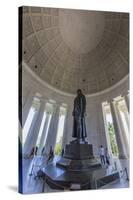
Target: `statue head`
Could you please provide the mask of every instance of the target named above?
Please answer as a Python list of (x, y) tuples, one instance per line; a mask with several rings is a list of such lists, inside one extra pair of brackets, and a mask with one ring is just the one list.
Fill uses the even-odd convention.
[(77, 90), (77, 95), (78, 95), (82, 94), (82, 90), (80, 89)]

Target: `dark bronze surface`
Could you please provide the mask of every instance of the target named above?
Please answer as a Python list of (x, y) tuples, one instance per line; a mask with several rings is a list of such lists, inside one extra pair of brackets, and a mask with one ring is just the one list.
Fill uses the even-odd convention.
[(93, 149), (92, 144), (84, 143), (86, 144), (73, 143), (69, 143), (71, 144), (66, 145), (63, 157), (71, 159), (76, 159), (74, 160), (79, 159), (77, 160), (82, 159), (89, 159), (94, 158), (93, 153)]
[(86, 105), (86, 100), (85, 95), (83, 95), (81, 90), (80, 89), (77, 91), (77, 95), (75, 99), (74, 100), (73, 117), (73, 130), (72, 137), (76, 138), (77, 140), (77, 141), (81, 142), (84, 141), (87, 136), (86, 129), (85, 121)]

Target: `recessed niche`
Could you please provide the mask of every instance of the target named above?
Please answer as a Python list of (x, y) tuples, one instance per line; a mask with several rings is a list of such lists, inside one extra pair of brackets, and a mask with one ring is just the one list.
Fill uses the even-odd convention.
[(84, 79), (81, 81), (85, 82), (87, 80)]
[(37, 65), (33, 66), (36, 68), (34, 69), (37, 69)]
[(24, 51), (24, 54), (26, 54), (26, 51)]

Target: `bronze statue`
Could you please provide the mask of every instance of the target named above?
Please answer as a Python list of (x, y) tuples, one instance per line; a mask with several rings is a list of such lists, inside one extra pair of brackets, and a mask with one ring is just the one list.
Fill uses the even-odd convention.
[(72, 137), (76, 138), (76, 140), (74, 141), (81, 142), (85, 142), (85, 138), (87, 137), (85, 121), (86, 109), (86, 101), (85, 94), (84, 96), (81, 89), (78, 89), (77, 91), (77, 95), (75, 99), (74, 98), (74, 102), (73, 117), (74, 117), (73, 120), (73, 130)]

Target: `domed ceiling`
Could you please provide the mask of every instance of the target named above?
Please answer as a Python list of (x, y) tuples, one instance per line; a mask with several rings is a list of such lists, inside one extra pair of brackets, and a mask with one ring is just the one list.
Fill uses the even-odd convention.
[(72, 94), (76, 92), (78, 88), (81, 88), (85, 94), (90, 94), (98, 92), (108, 88), (112, 86), (118, 82), (129, 73), (129, 32), (129, 17), (128, 13), (122, 13), (76, 10), (33, 7), (23, 7), (23, 61), (25, 61), (30, 69), (34, 71), (40, 78), (49, 84), (58, 89)]

